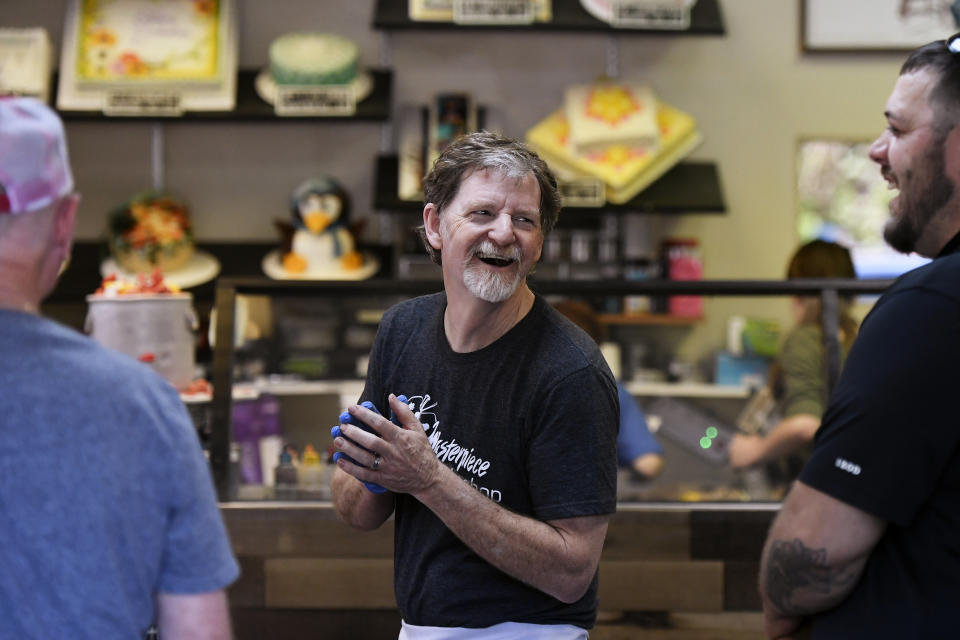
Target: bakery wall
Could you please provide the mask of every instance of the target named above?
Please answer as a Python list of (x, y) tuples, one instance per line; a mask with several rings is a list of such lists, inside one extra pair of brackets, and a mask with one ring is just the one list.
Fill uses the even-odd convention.
[[(662, 97), (698, 118), (705, 141), (691, 157), (717, 162), (728, 209), (725, 215), (641, 216), (628, 225), (631, 244), (653, 246), (662, 234), (699, 237), (707, 278), (781, 278), (787, 257), (797, 243), (794, 221), (794, 151), (798, 139), (819, 136), (869, 140), (884, 127), (882, 109), (904, 54), (811, 55), (800, 52), (799, 0), (721, 0), (727, 34), (707, 37), (542, 33), (379, 32), (371, 28), (374, 0), (283, 0), (276, 2), (240, 1), (240, 67), (264, 67), (270, 40), (284, 32), (303, 29), (328, 30), (351, 37), (361, 45), (363, 64), (394, 69), (394, 107), (424, 103), (434, 91), (470, 89), (507, 134), (518, 136), (560, 103), (564, 86), (588, 80), (604, 72), (612, 44), (619, 52), (619, 74), (625, 79), (649, 82)], [(190, 203), (199, 240), (268, 241), (276, 236), (271, 221), (286, 214), (286, 197), (301, 179), (324, 172), (338, 178), (354, 197), (354, 216), (370, 218), (367, 234), (386, 239), (390, 217), (371, 212), (371, 188), (374, 157), (379, 151), (395, 149), (395, 126), (377, 123), (267, 122), (166, 123), (118, 122), (69, 122), (68, 133), (82, 201), (78, 232), (81, 239), (94, 239), (101, 233), (108, 210), (151, 184), (150, 143), (157, 130), (164, 141), (166, 184)], [(44, 26), (51, 34), (58, 57), (66, 0), (3, 0), (0, 4), (0, 26)], [(714, 322), (692, 332), (686, 341), (690, 350), (723, 334)], [(720, 302), (713, 317), (726, 315)]]

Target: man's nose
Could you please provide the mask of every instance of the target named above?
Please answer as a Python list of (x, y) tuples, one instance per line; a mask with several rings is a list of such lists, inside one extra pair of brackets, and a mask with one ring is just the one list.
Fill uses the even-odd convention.
[(492, 227), (489, 232), (489, 236), (491, 240), (500, 244), (508, 244), (514, 241), (515, 236), (512, 217), (508, 214), (504, 213), (495, 217), (492, 223)]
[(868, 154), (871, 160), (882, 165), (886, 163), (886, 155), (888, 143), (888, 132), (884, 130), (873, 142), (870, 146)]

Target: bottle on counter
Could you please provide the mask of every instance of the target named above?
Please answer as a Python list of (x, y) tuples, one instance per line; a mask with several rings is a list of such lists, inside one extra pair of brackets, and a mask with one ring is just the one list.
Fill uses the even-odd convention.
[(306, 444), (301, 457), (298, 478), (301, 486), (310, 490), (317, 490), (323, 487), (324, 481), (324, 466), (317, 451), (311, 444)]
[(298, 483), (298, 469), (294, 466), (292, 455), (286, 450), (280, 453), (279, 462), (275, 469), (275, 492), (277, 497), (291, 497), (295, 495)]
[[(662, 272), (665, 277), (670, 280), (680, 281), (701, 280), (703, 276), (703, 264), (700, 252), (698, 239), (690, 238), (668, 238), (662, 243), (661, 250)], [(703, 296), (681, 295), (668, 296), (665, 310), (669, 315), (689, 317), (703, 317)]]

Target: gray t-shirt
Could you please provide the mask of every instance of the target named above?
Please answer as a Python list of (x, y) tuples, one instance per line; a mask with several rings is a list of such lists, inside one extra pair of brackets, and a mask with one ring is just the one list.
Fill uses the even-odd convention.
[(175, 390), (146, 366), (103, 347), (77, 332), (31, 314), (0, 309), (0, 431), (0, 612), (0, 639), (59, 638), (141, 638), (155, 617), (155, 592), (187, 594), (220, 590), (235, 580), (239, 573), (218, 509), (208, 468), (194, 427)]
[[(391, 309), (381, 322), (371, 359), (363, 398), (387, 413), (387, 394), (408, 395), (440, 460), (483, 494), (511, 511), (542, 520), (613, 513), (616, 507), (616, 445), (619, 411), (616, 382), (592, 339), (538, 297), (528, 315), (495, 343), (472, 353), (456, 353), (450, 348), (443, 330), (444, 294), (410, 300)], [(596, 617), (597, 579), (578, 602), (566, 604), (513, 578), (487, 563), (452, 534), (430, 510), (408, 495), (398, 495), (395, 516), (395, 589), (401, 614), (409, 624), (448, 627), (485, 627), (506, 621), (545, 624), (571, 624), (590, 629)]]

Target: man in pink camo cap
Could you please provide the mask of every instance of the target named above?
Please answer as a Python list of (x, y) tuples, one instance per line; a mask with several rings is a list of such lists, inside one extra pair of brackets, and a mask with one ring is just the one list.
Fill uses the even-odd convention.
[(144, 637), (156, 626), (165, 640), (226, 640), (232, 635), (225, 589), (239, 573), (216, 502), (209, 471), (192, 422), (174, 388), (145, 366), (39, 314), (40, 304), (53, 288), (70, 251), (77, 205), (62, 122), (48, 106), (30, 98), (0, 98), (0, 390), (0, 534), (0, 638), (38, 639), (64, 636), (87, 639)]
[(41, 102), (25, 98), (2, 98), (0, 102), (0, 276), (0, 305), (36, 313), (43, 298), (53, 290), (61, 265), (69, 258), (78, 198), (73, 192), (73, 182), (62, 124), (57, 116)]
[(0, 213), (21, 213), (33, 211), (49, 206), (73, 190), (73, 178), (69, 164), (63, 128), (57, 116), (40, 102), (27, 99), (0, 99), (0, 121), (3, 127), (3, 144), (0, 148), (0, 185), (5, 185), (0, 197)]

